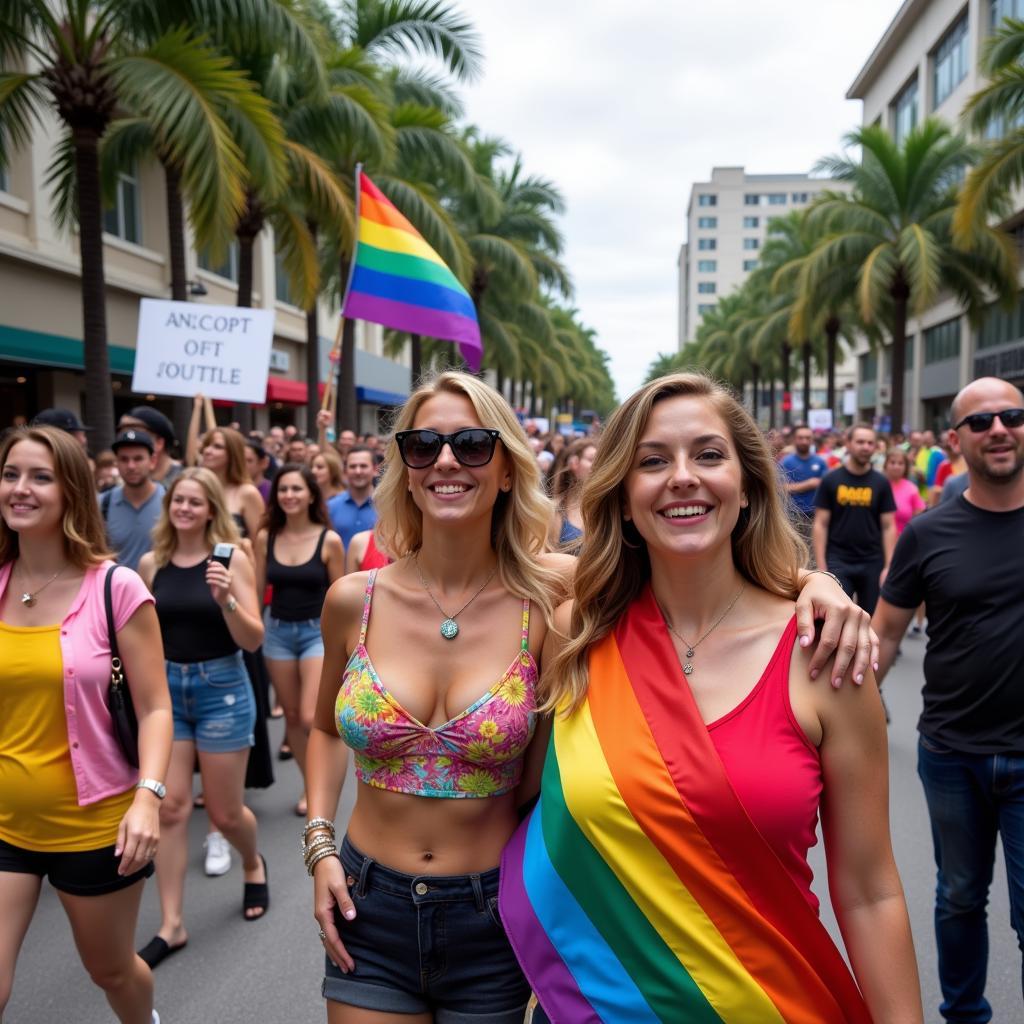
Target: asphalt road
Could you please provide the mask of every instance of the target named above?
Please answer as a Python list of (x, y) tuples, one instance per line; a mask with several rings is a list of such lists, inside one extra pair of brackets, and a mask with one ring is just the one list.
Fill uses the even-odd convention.
[[(241, 917), (241, 874), (237, 859), (229, 875), (211, 880), (202, 874), (202, 839), (207, 825), (204, 813), (194, 813), (191, 826), (192, 863), (186, 897), (186, 922), (190, 935), (188, 947), (161, 965), (156, 974), (157, 1007), (165, 1024), (311, 1024), (325, 1019), (319, 990), (323, 956), (310, 910), (311, 888), (301, 864), (298, 840), (300, 823), (291, 810), (300, 788), (293, 762), (279, 765), (278, 783), (269, 790), (250, 793), (250, 804), (261, 819), (261, 846), (268, 860), (272, 898), (270, 913), (262, 922), (246, 923)], [(892, 802), (891, 815), (895, 849), (909, 903), (921, 975), (927, 1022), (938, 1021), (939, 996), (932, 925), (934, 872), (926, 808), (916, 772), (916, 721), (919, 708), (923, 641), (909, 639), (885, 689), (893, 717), (890, 735)], [(114, 1019), (99, 991), (90, 983), (78, 960), (62, 910), (52, 891), (46, 886), (20, 958), (5, 1024), (106, 1024)], [(997, 1024), (1024, 1021), (1020, 982), (1020, 955), (1010, 926), (1005, 872), (1001, 852), (991, 895), (989, 995)], [(155, 883), (147, 884), (138, 933), (140, 946), (154, 934), (159, 919)], [(838, 936), (827, 898), (820, 845), (811, 854), (825, 921)], [(353, 785), (351, 779), (344, 792), (341, 821), (351, 805)], [(270, 726), (275, 743), (282, 727), (277, 721)]]

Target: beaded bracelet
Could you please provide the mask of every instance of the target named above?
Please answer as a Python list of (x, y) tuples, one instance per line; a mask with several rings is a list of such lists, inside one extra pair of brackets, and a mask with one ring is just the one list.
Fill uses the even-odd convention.
[(310, 877), (313, 877), (315, 866), (321, 860), (331, 857), (336, 857), (340, 858), (339, 854), (336, 848), (326, 849), (326, 848), (317, 852), (315, 856), (311, 857), (309, 862), (306, 866), (307, 872)]
[(320, 849), (327, 847), (336, 848), (334, 840), (327, 836), (316, 837), (310, 844), (302, 846), (302, 853), (304, 860), (308, 861), (311, 854)]
[(310, 832), (321, 828), (326, 829), (330, 834), (332, 838), (336, 836), (336, 828), (334, 822), (321, 816), (308, 820), (304, 827), (302, 835), (304, 841)]

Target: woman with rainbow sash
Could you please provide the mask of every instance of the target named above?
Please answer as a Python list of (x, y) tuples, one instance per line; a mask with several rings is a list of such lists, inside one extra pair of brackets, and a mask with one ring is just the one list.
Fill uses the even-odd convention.
[[(582, 501), (586, 540), (574, 583), (575, 601), (560, 608), (545, 644), (542, 696), (552, 711), (546, 757), (534, 758), (523, 783), (540, 787), (540, 801), (512, 838), (502, 859), (500, 912), (516, 954), (539, 1001), (534, 1023), (708, 1022), (814, 1024), (869, 1021), (913, 1024), (923, 1019), (910, 926), (889, 837), (885, 722), (876, 685), (833, 689), (812, 681), (807, 652), (796, 642), (794, 606), (805, 550), (785, 517), (774, 461), (754, 421), (726, 390), (700, 374), (678, 374), (653, 382), (629, 398), (609, 421)], [(821, 805), (831, 895), (853, 972), (819, 921), (807, 858)]]

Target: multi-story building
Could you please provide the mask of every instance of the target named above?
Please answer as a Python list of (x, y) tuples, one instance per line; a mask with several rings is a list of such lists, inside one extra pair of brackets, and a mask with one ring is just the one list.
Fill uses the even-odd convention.
[[(747, 174), (743, 167), (714, 167), (709, 181), (694, 183), (687, 209), (687, 240), (681, 247), (678, 260), (679, 348), (692, 339), (704, 315), (715, 307), (719, 299), (740, 286), (757, 266), (771, 219), (805, 208), (823, 190), (844, 187), (834, 181), (802, 174)], [(825, 380), (815, 377), (812, 383), (812, 407), (824, 407), (826, 398)], [(853, 375), (852, 366), (843, 366), (837, 372), (837, 393)], [(794, 400), (799, 401), (798, 369), (794, 360)]]
[[(0, 170), (0, 410), (0, 427), (49, 406), (60, 406), (81, 413), (84, 384), (79, 252), (77, 234), (59, 231), (51, 217), (51, 194), (44, 181), (60, 131), (52, 118), (36, 131), (31, 143), (14, 154), (9, 167)], [(104, 240), (109, 350), (116, 416), (144, 400), (170, 411), (171, 399), (131, 393), (139, 300), (144, 297), (170, 298), (169, 248), (163, 172), (157, 163), (146, 163), (120, 178), (115, 205), (106, 211)], [(291, 300), (268, 227), (257, 240), (254, 264), (254, 305), (275, 311), (275, 329), (265, 407), (257, 410), (257, 425), (292, 422), (305, 427), (306, 315)], [(373, 324), (357, 324), (357, 380), (362, 431), (376, 431), (379, 408), (403, 401), (409, 390), (409, 368), (382, 355), (382, 331)], [(196, 301), (233, 305), (236, 301), (237, 251), (217, 266), (190, 249), (187, 263)], [(327, 358), (338, 322), (338, 312), (321, 302), (321, 379), (326, 378)]]
[[(863, 100), (863, 123), (884, 125), (899, 140), (926, 116), (935, 116), (959, 127), (966, 100), (984, 83), (977, 66), (984, 41), (1006, 16), (1024, 18), (1024, 0), (905, 0), (847, 92), (847, 98)], [(942, 296), (928, 311), (909, 321), (903, 423), (938, 429), (946, 425), (950, 400), (961, 387), (978, 376), (997, 375), (1024, 384), (1024, 305), (1010, 315), (995, 307), (978, 330), (970, 326), (954, 296)], [(891, 372), (888, 348), (876, 354), (863, 345), (858, 355), (857, 406), (862, 417), (888, 416)]]

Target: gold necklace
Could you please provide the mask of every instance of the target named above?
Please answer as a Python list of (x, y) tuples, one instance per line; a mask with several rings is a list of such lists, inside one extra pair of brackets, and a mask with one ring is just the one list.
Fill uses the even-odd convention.
[(698, 640), (692, 644), (687, 641), (672, 625), (662, 609), (663, 618), (667, 627), (686, 647), (686, 662), (683, 667), (683, 671), (686, 676), (690, 676), (694, 672), (692, 661), (696, 649), (722, 622), (737, 603), (745, 588), (744, 583), (722, 614)]
[(30, 608), (36, 605), (38, 595), (60, 576), (69, 566), (66, 564), (44, 583), (34, 591), (24, 591), (21, 595), (20, 600), (23, 605)]

